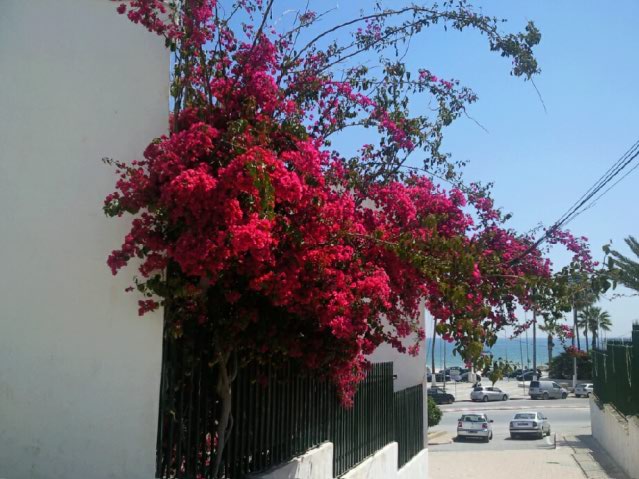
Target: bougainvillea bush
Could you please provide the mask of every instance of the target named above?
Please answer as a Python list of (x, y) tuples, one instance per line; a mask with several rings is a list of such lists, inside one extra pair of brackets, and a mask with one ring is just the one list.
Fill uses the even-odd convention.
[[(114, 192), (106, 198), (104, 209), (109, 216), (130, 216), (133, 224), (122, 245), (107, 260), (114, 274), (134, 259), (138, 270), (132, 289), (140, 293), (139, 314), (164, 307), (166, 334), (183, 341), (206, 333), (211, 339), (207, 364), (220, 370), (217, 392), (226, 403), (237, 365), (253, 362), (275, 366), (291, 361), (335, 383), (345, 406), (351, 403), (357, 383), (365, 376), (366, 356), (383, 342), (415, 355), (424, 336), (417, 319), (422, 304), (436, 320), (438, 332), (455, 346), (467, 362), (481, 365), (483, 345), (495, 342), (497, 330), (516, 322), (516, 306), (531, 307), (531, 287), (551, 277), (551, 265), (531, 238), (506, 228), (486, 189), (478, 185), (462, 186), (456, 179), (456, 166), (440, 148), (443, 129), (463, 113), (476, 96), (453, 80), (443, 80), (423, 67), (412, 72), (402, 61), (403, 50), (420, 31), (438, 23), (457, 30), (472, 28), (487, 37), (490, 48), (512, 61), (512, 74), (529, 78), (539, 71), (531, 50), (539, 41), (539, 31), (530, 23), (524, 33), (501, 35), (496, 20), (475, 12), (465, 1), (387, 8), (377, 5), (359, 17), (325, 25), (330, 13), (300, 9), (284, 32), (274, 15), (274, 1), (246, 0), (240, 2), (135, 0), (117, 5), (118, 12), (164, 38), (173, 55), (171, 133), (152, 141), (140, 159), (130, 164), (110, 160), (120, 175)], [(348, 134), (352, 127), (370, 133), (356, 156), (347, 158), (330, 147), (334, 136)], [(553, 232), (553, 240), (566, 245), (577, 256), (583, 255), (582, 243), (566, 233)], [(411, 100), (426, 96), (437, 108), (411, 113)], [(223, 446), (230, 412), (226, 408), (215, 438)], [(377, 60), (378, 69), (361, 66), (362, 54)], [(444, 189), (429, 175), (443, 177), (457, 185)], [(419, 168), (406, 168), (417, 154), (425, 158)], [(187, 355), (197, 360), (198, 350)]]

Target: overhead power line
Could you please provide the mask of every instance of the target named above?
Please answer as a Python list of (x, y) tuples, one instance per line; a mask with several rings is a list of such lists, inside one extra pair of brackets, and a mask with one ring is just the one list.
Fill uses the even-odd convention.
[[(559, 218), (540, 238), (518, 257), (511, 260), (511, 264), (516, 263), (536, 249), (552, 235), (555, 231), (569, 223), (586, 210), (594, 206), (594, 204), (639, 166), (639, 163), (633, 167), (614, 183), (600, 194), (598, 193), (611, 182), (639, 156), (639, 139), (622, 156)], [(591, 199), (598, 195), (594, 200)]]

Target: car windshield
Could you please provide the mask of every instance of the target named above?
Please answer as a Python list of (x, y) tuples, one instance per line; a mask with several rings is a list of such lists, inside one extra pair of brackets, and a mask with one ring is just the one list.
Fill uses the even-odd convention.
[(538, 387), (539, 387), (540, 383), (537, 381), (531, 381), (530, 386), (531, 388)]
[(471, 414), (467, 415), (463, 415), (462, 417), (462, 421), (467, 422), (486, 422), (486, 418), (482, 415)]
[(531, 420), (535, 419), (535, 414), (531, 413), (520, 413), (515, 415), (514, 419), (519, 420)]

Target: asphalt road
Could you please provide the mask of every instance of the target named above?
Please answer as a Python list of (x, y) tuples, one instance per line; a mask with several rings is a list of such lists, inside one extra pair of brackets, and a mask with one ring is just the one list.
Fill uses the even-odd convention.
[[(451, 444), (435, 445), (428, 446), (430, 452), (445, 451), (513, 450), (536, 449), (553, 449), (554, 433), (570, 435), (591, 435), (589, 403), (587, 399), (569, 397), (565, 400), (533, 400), (527, 399), (511, 400), (503, 402), (475, 403), (468, 401), (459, 401), (451, 405), (440, 406), (443, 413), (442, 422), (430, 431), (447, 431), (452, 437), (456, 436), (457, 421), (463, 412), (481, 411), (486, 413), (489, 419), (493, 419), (493, 440), (487, 444), (477, 440), (456, 441)], [(541, 411), (548, 417), (553, 434), (543, 439), (523, 439), (511, 440), (509, 432), (509, 422), (517, 411)]]

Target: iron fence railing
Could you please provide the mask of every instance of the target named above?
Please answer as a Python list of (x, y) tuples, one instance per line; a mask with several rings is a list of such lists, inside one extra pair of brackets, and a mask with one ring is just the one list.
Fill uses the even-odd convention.
[[(332, 441), (334, 449), (333, 475), (338, 477), (395, 439), (400, 443), (401, 465), (418, 452), (415, 427), (424, 421), (416, 402), (423, 400), (415, 390), (393, 394), (393, 363), (374, 364), (358, 388), (352, 409), (344, 409), (339, 402), (334, 387), (328, 382), (302, 375), (292, 367), (275, 369), (253, 366), (240, 369), (232, 387), (233, 424), (230, 437), (224, 450), (221, 471), (217, 478), (213, 478), (216, 444), (216, 421), (222, 407), (216, 395), (217, 369), (208, 365), (206, 361), (194, 361), (170, 338), (165, 338), (160, 394), (160, 405), (158, 425), (156, 477), (188, 479), (239, 479), (250, 473), (267, 470), (327, 441)], [(399, 429), (395, 427), (396, 417), (403, 423)]]
[(417, 385), (395, 393), (394, 400), (395, 438), (398, 444), (398, 468), (402, 467), (419, 452), (424, 448), (424, 423), (423, 412), (424, 402), (422, 385)]
[(606, 350), (596, 350), (592, 352), (593, 362), (593, 380), (595, 396), (602, 402), (614, 405), (617, 410), (626, 415), (639, 415), (639, 324), (634, 324), (631, 340), (617, 341), (607, 340)]

